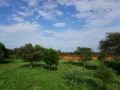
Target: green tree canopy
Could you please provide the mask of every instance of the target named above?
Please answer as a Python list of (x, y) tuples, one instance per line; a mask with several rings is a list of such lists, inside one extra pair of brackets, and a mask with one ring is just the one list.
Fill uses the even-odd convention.
[(120, 33), (118, 32), (113, 32), (109, 33), (106, 33), (106, 38), (100, 41), (99, 44), (99, 48), (101, 52), (105, 52), (112, 55), (120, 55)]
[(6, 50), (4, 44), (3, 45), (0, 41), (0, 60), (3, 60), (4, 59), (6, 54)]
[(78, 56), (79, 54), (81, 58), (79, 59), (83, 61), (85, 67), (86, 64), (85, 63), (90, 60), (92, 60), (92, 55), (91, 57), (92, 53), (92, 49), (91, 48), (83, 47), (77, 47), (77, 51), (76, 49), (75, 52)]
[(41, 46), (36, 44), (34, 47), (30, 42), (29, 44), (25, 44), (25, 45), (20, 47), (17, 51), (18, 58), (19, 56), (21, 58), (25, 61), (29, 61), (30, 63), (30, 67), (34, 66), (33, 65), (33, 61), (37, 61), (41, 59), (42, 50), (43, 52), (44, 48)]
[(58, 65), (59, 56), (58, 52), (51, 48), (50, 49), (46, 49), (44, 50), (42, 55), (42, 59), (48, 66), (49, 68), (49, 72), (50, 70), (51, 65), (55, 65), (53, 64)]

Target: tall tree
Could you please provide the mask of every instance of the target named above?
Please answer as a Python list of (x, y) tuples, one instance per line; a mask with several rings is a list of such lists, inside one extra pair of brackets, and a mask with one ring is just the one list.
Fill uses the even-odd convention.
[(109, 33), (106, 33), (106, 35), (105, 39), (101, 40), (99, 43), (99, 48), (101, 52), (106, 52), (108, 54), (112, 55), (116, 55), (116, 56), (120, 55), (120, 33), (118, 32), (113, 32)]
[(81, 58), (80, 57), (80, 61), (81, 59), (84, 64), (84, 66), (86, 66), (86, 62), (90, 60), (92, 60), (92, 49), (91, 48), (83, 47), (77, 47), (77, 51), (76, 49), (75, 52), (78, 56), (79, 54)]
[(51, 65), (55, 65), (53, 64), (58, 65), (58, 63), (59, 57), (58, 52), (51, 48), (50, 49), (46, 49), (43, 51), (42, 58), (42, 59), (48, 66), (50, 72)]
[(6, 50), (4, 44), (3, 45), (0, 41), (0, 60), (3, 60), (4, 59), (6, 54)]
[[(25, 62), (26, 61), (30, 62), (30, 66), (32, 69), (33, 65), (33, 61), (37, 61), (41, 59), (41, 54), (43, 49), (44, 48), (38, 45), (35, 45), (35, 48), (30, 42), (29, 44), (25, 44), (25, 45), (20, 47), (17, 51), (17, 53), (18, 57), (22, 58)], [(42, 49), (41, 50), (41, 48), (42, 48)]]

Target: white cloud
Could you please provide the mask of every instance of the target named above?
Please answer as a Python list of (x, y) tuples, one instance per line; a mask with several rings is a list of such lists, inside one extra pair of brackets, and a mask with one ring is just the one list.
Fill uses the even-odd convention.
[(105, 38), (106, 31), (107, 32), (119, 32), (119, 30), (120, 26), (116, 27), (116, 26), (111, 28), (105, 27), (107, 28), (102, 28), (102, 32), (100, 28), (93, 28), (78, 30), (71, 30), (73, 29), (65, 30), (60, 32), (48, 30), (42, 32), (45, 33), (47, 33), (52, 35), (53, 38), (57, 38), (55, 39), (60, 42), (57, 42), (60, 44), (56, 47), (59, 47), (63, 50), (67, 50), (71, 51), (76, 49), (78, 47), (76, 46), (85, 47), (89, 47), (93, 49), (94, 51), (98, 51), (98, 49), (99, 41)]
[(11, 5), (7, 2), (5, 1), (7, 0), (0, 0), (0, 7), (7, 7)]
[(35, 6), (37, 4), (37, 0), (23, 0), (23, 1), (28, 3), (29, 6)]
[(57, 27), (65, 27), (66, 25), (66, 23), (62, 22), (58, 23), (55, 23), (54, 26)]
[(54, 11), (56, 14), (57, 15), (62, 16), (63, 14), (64, 13), (58, 10), (54, 10)]
[[(106, 32), (114, 32), (118, 31), (119, 33), (120, 25), (120, 4), (119, 0), (45, 0), (47, 1), (41, 0), (22, 0), (28, 4), (28, 6), (22, 6), (19, 3), (20, 7), (18, 11), (16, 8), (16, 14), (12, 14), (12, 11), (11, 13), (12, 17), (9, 17), (9, 21), (15, 21), (14, 24), (8, 25), (0, 25), (0, 41), (4, 43), (8, 48), (13, 48), (18, 47), (27, 43), (38, 44), (39, 44), (45, 47), (51, 47), (55, 49), (60, 49), (63, 51), (73, 51), (78, 47), (76, 46), (81, 46), (89, 47), (95, 50), (97, 49), (100, 40), (104, 38)], [(46, 27), (48, 28), (47, 26), (49, 22), (40, 19), (43, 17), (43, 19), (50, 20), (54, 20), (50, 23), (54, 26), (49, 27), (54, 29), (55, 30), (45, 30), (42, 28)], [(5, 2), (8, 0), (0, 0), (0, 7), (9, 6), (9, 3)], [(43, 21), (43, 23), (47, 22), (41, 29), (41, 25), (36, 22), (29, 22), (28, 19), (33, 20), (37, 20), (35, 21), (41, 22)], [(83, 24), (84, 26), (83, 28), (79, 27), (72, 26), (71, 23), (74, 23), (75, 26), (76, 22), (79, 25)], [(62, 27), (66, 28), (66, 29), (58, 31), (53, 28), (54, 27)], [(72, 28), (71, 30), (64, 26), (66, 26), (66, 24)], [(62, 22), (65, 18), (68, 23)], [(31, 18), (25, 18), (29, 16), (34, 16)], [(74, 27), (79, 29), (75, 30), (74, 31)], [(113, 25), (114, 22), (118, 22), (117, 23)], [(63, 13), (62, 11), (67, 11)], [(62, 15), (66, 15), (64, 16), (62, 18)], [(70, 14), (72, 18), (69, 16)], [(2, 22), (6, 22), (2, 21), (0, 22)], [(54, 22), (59, 22), (57, 23)]]
[(74, 0), (57, 0), (57, 2), (61, 5), (63, 5), (70, 6), (74, 4), (71, 2), (74, 2)]
[(59, 10), (58, 10), (57, 6), (58, 8), (58, 3), (56, 1), (50, 0), (46, 0), (48, 1), (38, 1), (40, 2), (40, 6), (35, 7), (34, 10), (34, 11), (38, 12), (39, 15), (43, 17), (43, 19), (49, 20), (53, 20), (56, 19), (57, 16), (62, 16), (63, 14), (63, 12)]
[(27, 16), (31, 16), (33, 14), (32, 10), (31, 12), (25, 12), (17, 11), (18, 14), (25, 17)]
[(86, 0), (80, 0), (82, 1), (73, 0), (74, 2), (73, 1), (73, 6), (75, 7), (78, 12), (78, 13), (74, 15), (76, 18), (85, 19), (87, 24), (89, 24), (91, 26), (101, 26), (99, 27), (103, 26), (107, 26), (111, 24), (113, 22), (120, 18), (120, 4), (119, 0), (117, 3), (117, 1), (101, 0), (97, 1), (99, 0), (90, 0), (92, 1)]
[(58, 5), (56, 2), (51, 0), (46, 0), (48, 1), (43, 2), (41, 7), (39, 8), (42, 8), (44, 10), (54, 10)]
[(42, 15), (44, 19), (46, 19), (50, 20), (54, 18), (52, 14), (52, 12), (48, 12), (40, 10), (38, 12), (41, 17)]
[(41, 15), (38, 15), (34, 18), (38, 19), (40, 16)]
[[(28, 43), (32, 43), (34, 44), (36, 43), (42, 38), (40, 32), (39, 34), (39, 29), (40, 31), (41, 27), (38, 23), (34, 22), (30, 23), (31, 22), (22, 22), (24, 23), (20, 23), (8, 25), (4, 26), (5, 25), (0, 25), (0, 34), (1, 32), (0, 37), (3, 37), (1, 38), (0, 39), (0, 41), (4, 43), (7, 48), (13, 48), (20, 47), (20, 46), (25, 44)], [(37, 38), (38, 40), (37, 42), (36, 40)], [(38, 34), (35, 33), (38, 32)], [(35, 40), (35, 43), (34, 42)]]
[(20, 22), (26, 21), (22, 18), (24, 17), (19, 17), (18, 15), (14, 14), (12, 16), (8, 18), (8, 21), (13, 21), (11, 20), (15, 21)]
[(24, 6), (20, 6), (20, 9), (27, 11), (29, 11), (29, 9), (28, 8)]
[(35, 22), (29, 23), (31, 22), (21, 22), (19, 23), (6, 26), (0, 25), (0, 31), (2, 31), (8, 33), (18, 33), (18, 34), (22, 33), (26, 33), (27, 32), (28, 33), (32, 31), (36, 31), (40, 29), (40, 25)]
[(43, 10), (39, 10), (38, 12), (40, 16), (42, 16), (44, 19), (49, 20), (55, 19), (55, 17), (63, 15), (63, 13), (61, 11), (57, 10), (47, 11)]
[[(7, 48), (14, 48), (18, 47), (27, 43), (38, 44), (48, 48), (51, 47), (57, 50), (57, 49), (61, 49), (63, 51), (73, 51), (78, 47), (76, 46), (85, 47), (89, 47), (95, 50), (97, 50), (100, 39), (101, 40), (105, 38), (105, 33), (108, 32), (115, 32), (119, 31), (120, 26), (109, 28), (107, 27), (102, 29), (102, 31), (98, 28), (93, 28), (78, 30), (80, 29), (76, 30), (70, 29), (59, 32), (51, 30), (47, 30), (41, 29), (41, 27), (38, 23), (34, 22), (30, 23), (31, 22), (22, 22), (24, 23), (19, 23), (6, 26), (0, 25), (0, 33), (3, 33), (1, 34), (0, 35), (0, 41), (4, 43)], [(46, 34), (51, 34), (51, 36), (49, 37), (43, 35)]]

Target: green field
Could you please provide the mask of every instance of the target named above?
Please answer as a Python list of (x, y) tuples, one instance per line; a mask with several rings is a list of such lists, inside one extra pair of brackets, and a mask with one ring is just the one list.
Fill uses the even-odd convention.
[[(12, 59), (8, 60), (5, 60), (1, 62), (0, 63), (0, 90), (71, 90), (93, 90), (93, 87), (96, 87), (94, 83), (93, 82), (93, 80), (96, 80), (93, 77), (93, 75), (98, 66), (100, 66), (100, 61), (90, 61), (88, 62), (86, 68), (85, 66), (84, 68), (82, 63), (78, 63), (78, 61), (69, 61), (61, 60), (60, 59), (59, 64), (56, 68), (56, 66), (52, 66), (50, 73), (49, 71), (48, 71), (46, 66), (44, 62), (34, 62), (33, 68), (30, 68), (29, 66), (29, 62), (23, 62), (22, 60), (18, 59)], [(73, 70), (75, 70), (79, 71), (80, 75), (84, 80), (80, 80), (83, 82), (76, 86), (74, 84), (74, 86), (67, 84), (65, 79), (64, 77), (65, 73), (68, 73)], [(118, 74), (116, 78), (115, 77), (115, 82), (111, 82), (113, 83), (107, 87), (109, 87), (109, 90), (120, 90), (120, 77)], [(91, 83), (93, 83), (93, 85), (93, 86), (90, 84)], [(99, 83), (98, 81), (98, 84), (96, 84), (97, 86)], [(88, 81), (90, 82), (89, 84)], [(95, 88), (94, 90), (96, 90)]]

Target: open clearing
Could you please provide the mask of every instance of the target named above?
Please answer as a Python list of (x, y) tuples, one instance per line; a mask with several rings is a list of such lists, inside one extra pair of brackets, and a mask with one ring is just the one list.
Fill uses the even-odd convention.
[[(81, 74), (81, 77), (90, 78), (92, 79), (93, 78), (93, 74), (94, 72), (100, 64), (100, 61), (90, 61), (88, 62), (86, 67), (83, 67), (82, 63), (78, 63), (78, 61), (72, 61), (72, 63), (69, 61), (61, 60), (60, 59), (59, 64), (56, 68), (56, 66), (52, 66), (51, 71), (49, 72), (46, 67), (45, 63), (41, 61), (42, 62), (34, 62), (33, 68), (30, 68), (29, 66), (29, 62), (23, 62), (22, 60), (18, 59), (9, 59), (11, 60), (7, 60), (0, 62), (0, 90), (62, 90), (69, 90), (70, 85), (68, 85), (65, 83), (64, 74), (65, 73), (69, 72), (71, 70), (79, 70)], [(120, 90), (120, 85), (119, 80), (120, 82), (120, 77), (118, 74), (116, 78), (118, 81), (117, 85), (116, 83), (111, 85), (110, 90), (112, 90), (114, 87), (114, 90)], [(84, 82), (81, 85), (81, 90), (91, 90), (89, 86)], [(78, 90), (80, 89), (75, 89)]]

